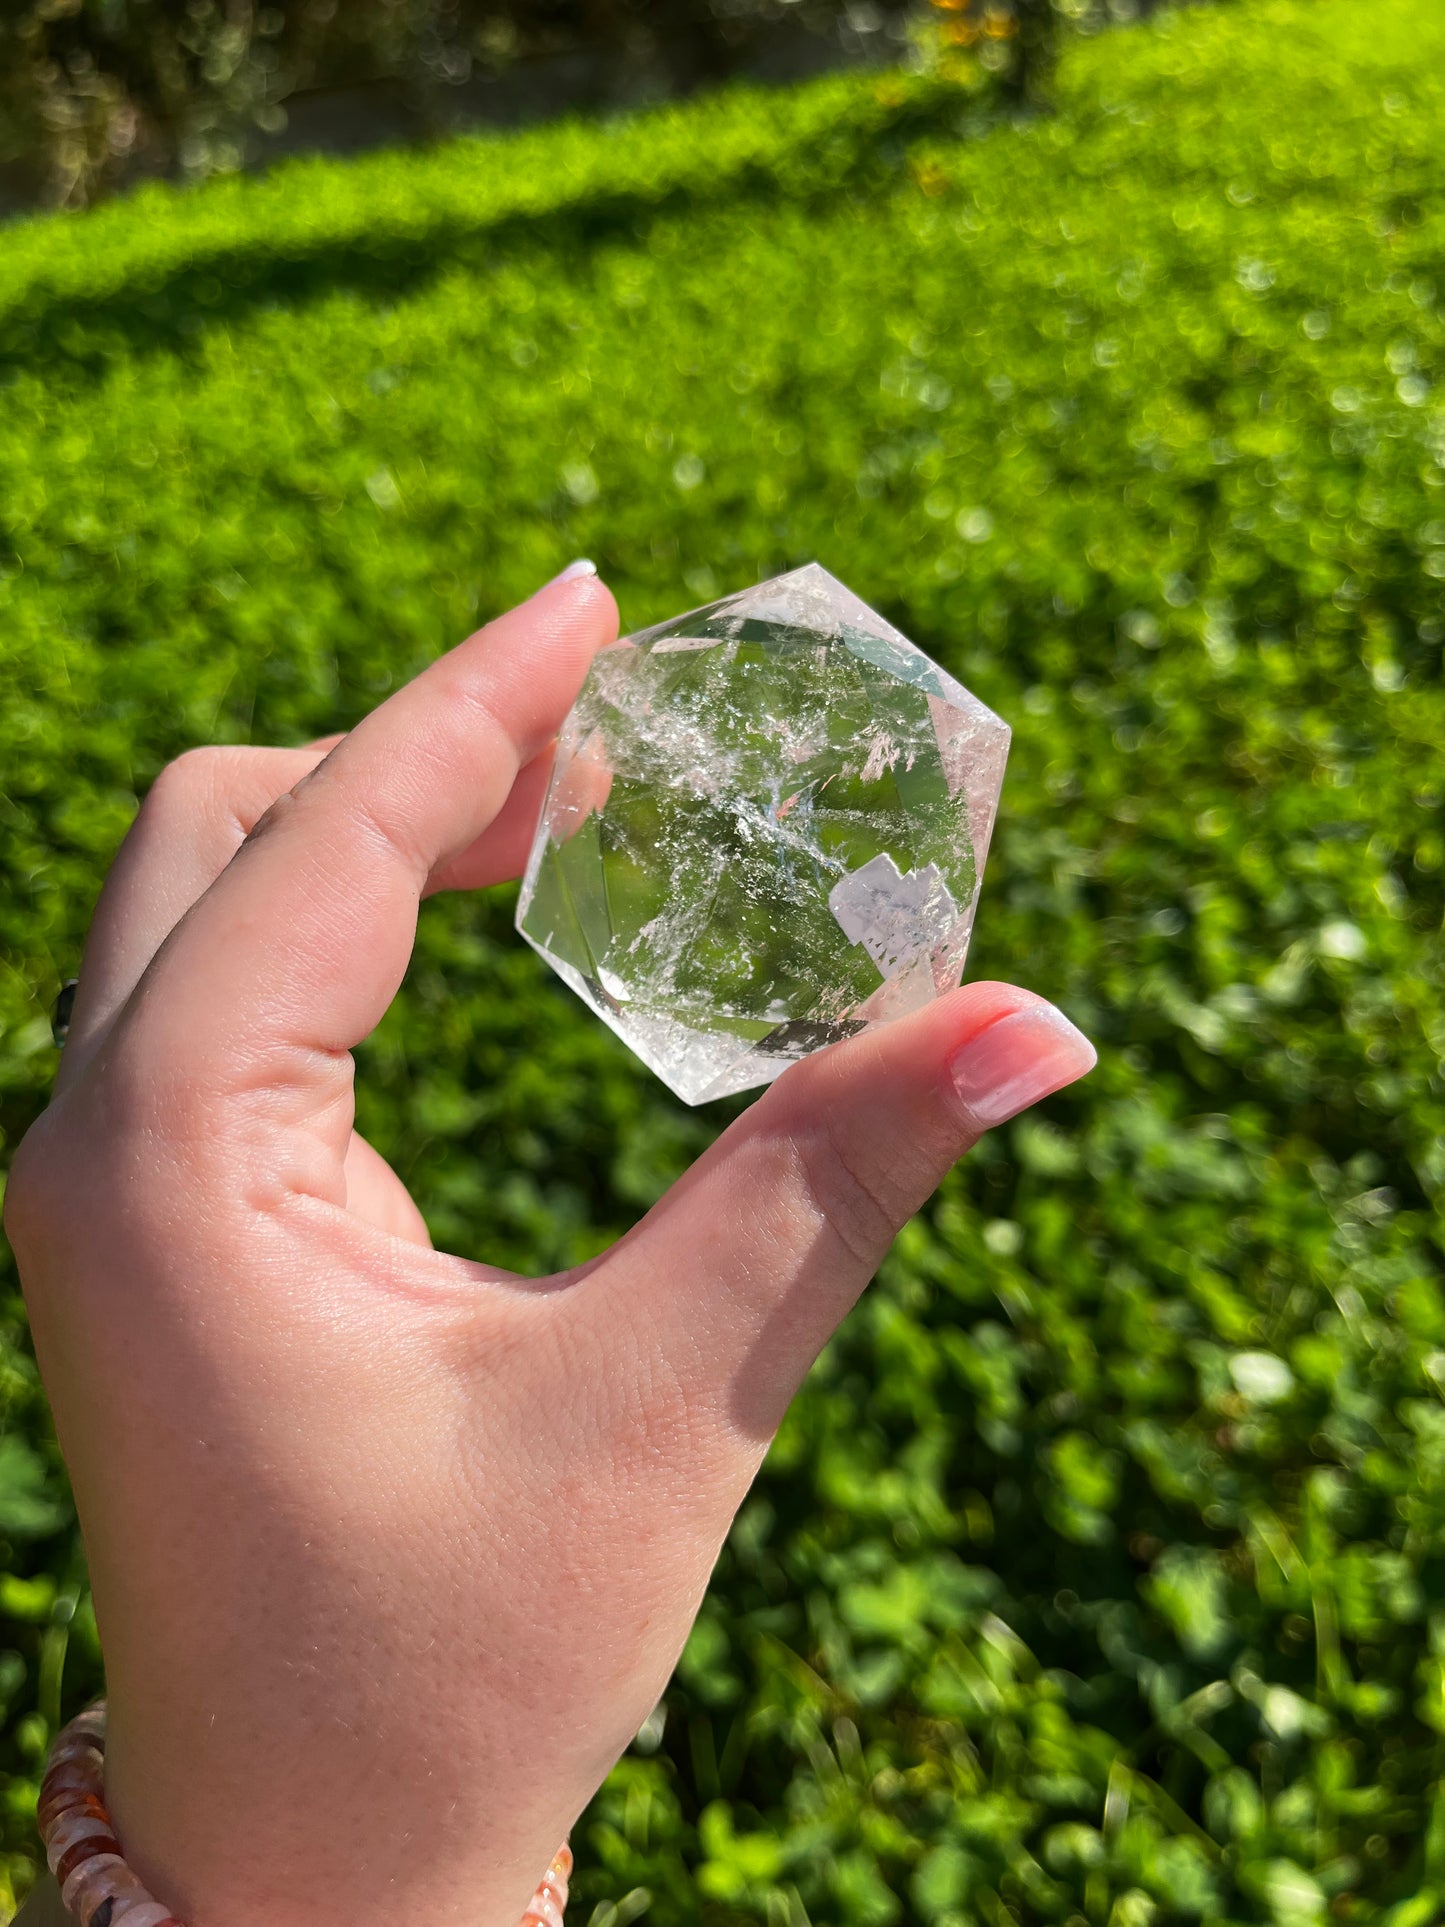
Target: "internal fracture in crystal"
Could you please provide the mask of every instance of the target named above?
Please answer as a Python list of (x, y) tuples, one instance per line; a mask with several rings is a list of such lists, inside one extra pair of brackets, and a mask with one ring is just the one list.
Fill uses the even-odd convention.
[(1007, 755), (1009, 728), (925, 654), (815, 563), (633, 636), (599, 655), (560, 736), (556, 764), (521, 890), (516, 927), (570, 986), (688, 1104), (763, 1085), (811, 1049), (918, 1008), (960, 982)]

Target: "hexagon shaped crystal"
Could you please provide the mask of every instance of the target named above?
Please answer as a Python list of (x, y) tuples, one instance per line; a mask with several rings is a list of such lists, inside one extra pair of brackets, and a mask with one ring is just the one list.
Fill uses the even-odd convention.
[(644, 631), (599, 654), (561, 733), (555, 768), (521, 891), (516, 926), (566, 982), (684, 1102), (695, 1103), (765, 1084), (813, 1048), (918, 1008), (960, 982), (1008, 749), (1009, 727), (889, 624), (815, 563)]

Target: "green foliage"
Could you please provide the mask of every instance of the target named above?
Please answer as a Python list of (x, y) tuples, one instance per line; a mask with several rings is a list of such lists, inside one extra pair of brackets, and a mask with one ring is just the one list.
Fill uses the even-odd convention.
[[(783, 1923), (1432, 1924), (1445, 1904), (1445, 1304), (1441, 1265), (1445, 527), (1445, 21), (1427, 0), (1264, 2), (1176, 16), (1068, 51), (1055, 115), (978, 137), (939, 81), (834, 79), (785, 99), (744, 93), (621, 128), (574, 129), (135, 202), (11, 235), (0, 271), (0, 769), (0, 1131), (12, 1146), (50, 1077), (47, 1011), (136, 798), (168, 756), (201, 739), (294, 741), (350, 721), (443, 645), (581, 552), (600, 561), (632, 627), (814, 556), (889, 614), (1016, 726), (973, 965), (1056, 996), (1101, 1044), (1093, 1079), (986, 1141), (912, 1226), (801, 1395), (737, 1524), (669, 1696), (579, 1828), (581, 1918)], [(441, 1243), (529, 1268), (577, 1259), (626, 1226), (731, 1112), (682, 1112), (513, 938), (509, 892), (428, 906), (408, 988), (362, 1056), (362, 1123), (413, 1183)], [(4, 1825), (13, 1878), (25, 1881), (36, 1760), (59, 1712), (95, 1688), (99, 1662), (61, 1477), (13, 1296), (0, 1341)]]

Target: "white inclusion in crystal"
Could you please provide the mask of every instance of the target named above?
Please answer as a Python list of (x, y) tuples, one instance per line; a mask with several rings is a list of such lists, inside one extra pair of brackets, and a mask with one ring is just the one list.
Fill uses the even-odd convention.
[(840, 879), (828, 895), (829, 908), (850, 942), (861, 944), (887, 979), (948, 938), (958, 923), (959, 911), (938, 868), (932, 864), (903, 874), (890, 854), (885, 852)]
[(877, 781), (884, 771), (890, 769), (899, 756), (898, 748), (884, 731), (878, 731), (868, 740), (868, 754), (861, 773), (861, 780), (866, 783)]

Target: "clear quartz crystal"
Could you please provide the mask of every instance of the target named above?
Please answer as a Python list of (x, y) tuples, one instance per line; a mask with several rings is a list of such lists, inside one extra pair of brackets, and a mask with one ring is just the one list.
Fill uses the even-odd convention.
[(1009, 727), (819, 565), (812, 564), (630, 637), (599, 655), (561, 733), (555, 768), (521, 890), (516, 927), (567, 983), (684, 1102), (697, 1103), (768, 1083), (793, 1061), (831, 1041), (918, 1008), (960, 982), (1007, 754)]

